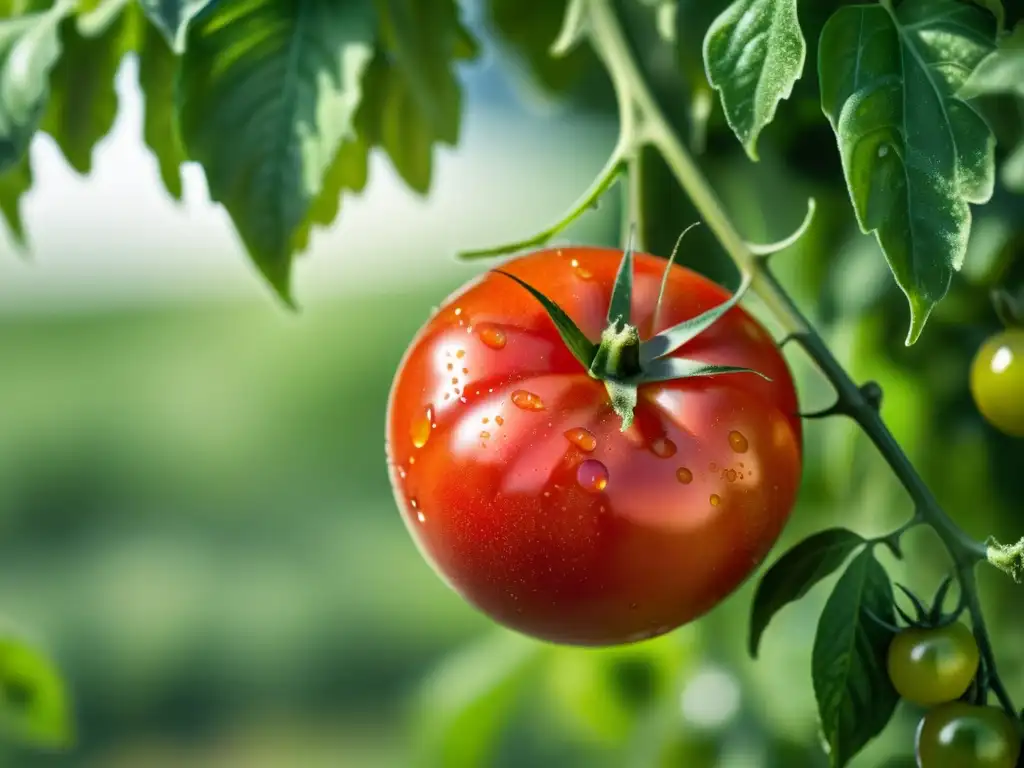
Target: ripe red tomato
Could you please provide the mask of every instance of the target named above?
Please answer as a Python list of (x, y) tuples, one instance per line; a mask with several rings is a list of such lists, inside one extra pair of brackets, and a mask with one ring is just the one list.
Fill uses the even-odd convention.
[[(487, 273), (458, 290), (419, 332), (401, 363), (391, 390), (387, 424), (389, 469), (399, 508), (420, 550), (455, 591), (499, 623), (538, 638), (566, 644), (607, 646), (661, 635), (707, 612), (738, 586), (766, 556), (791, 513), (801, 476), (801, 429), (794, 386), (788, 367), (768, 332), (741, 308), (734, 308), (672, 355), (717, 364), (752, 368), (771, 378), (738, 373), (641, 384), (632, 425), (624, 431), (603, 383), (593, 377), (569, 351), (540, 302), (506, 275)], [(622, 252), (614, 249), (576, 247), (538, 251), (502, 267), (558, 303), (593, 342), (600, 338)], [(643, 339), (728, 300), (727, 291), (688, 269), (673, 266), (655, 328), (652, 317), (666, 261), (636, 253), (631, 321)]]

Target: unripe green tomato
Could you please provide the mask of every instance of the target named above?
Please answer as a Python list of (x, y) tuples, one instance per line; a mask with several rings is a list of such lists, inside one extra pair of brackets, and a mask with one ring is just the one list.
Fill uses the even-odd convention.
[(997, 333), (988, 339), (979, 349), (972, 364), (970, 376), (970, 386), (973, 398), (983, 417), (997, 429), (1008, 435), (1024, 438), (1024, 329), (1014, 328)]
[(922, 720), (917, 731), (916, 748), (918, 768), (1015, 768), (1021, 751), (1021, 739), (1015, 723), (1001, 710), (993, 707), (972, 705), (961, 702), (952, 702), (932, 710)]
[(959, 698), (967, 691), (979, 667), (979, 650), (973, 634), (964, 624), (955, 623), (941, 628), (909, 628), (896, 635), (889, 648), (887, 662), (889, 677), (900, 696), (916, 705), (929, 706), (949, 702)]

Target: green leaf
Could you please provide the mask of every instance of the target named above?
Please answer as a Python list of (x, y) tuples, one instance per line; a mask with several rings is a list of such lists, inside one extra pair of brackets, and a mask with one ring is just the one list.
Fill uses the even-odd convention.
[(1001, 38), (997, 47), (980, 61), (960, 90), (959, 95), (963, 98), (972, 98), (980, 95), (1003, 94), (1010, 94), (1024, 97), (1024, 22), (1016, 27), (1012, 33)]
[(94, 37), (104, 33), (110, 26), (121, 18), (126, 13), (133, 14), (135, 7), (131, 0), (78, 0), (77, 11), (77, 27), (79, 32), (86, 37)]
[(39, 748), (63, 750), (71, 746), (74, 738), (69, 699), (62, 679), (52, 661), (36, 649), (20, 640), (8, 636), (0, 638), (0, 733), (16, 741)]
[(420, 107), (413, 85), (392, 65), (383, 64), (381, 77), (372, 89), (367, 81), (367, 94), (379, 107), (377, 143), (384, 149), (399, 175), (411, 189), (424, 196), (429, 192), (433, 173), (433, 145), (435, 136), (431, 123)]
[(750, 279), (745, 277), (739, 288), (729, 299), (717, 306), (661, 332), (641, 344), (641, 363), (645, 365), (656, 359), (672, 353), (708, 329), (720, 318), (740, 302), (750, 284)]
[(376, 21), (372, 0), (355, 0), (341, 4), (328, 0), (252, 0), (244, 4), (219, 3), (196, 19), (188, 29), (186, 50), (182, 57), (178, 92), (182, 139), (189, 157), (203, 165), (211, 197), (224, 205), (258, 268), (285, 301), (291, 305), (290, 272), (296, 241), (312, 205), (324, 188), (323, 178), (344, 139), (353, 137), (353, 117), (362, 97), (362, 75), (371, 58)]
[(20, 208), (21, 198), (32, 187), (33, 179), (29, 156), (25, 153), (17, 164), (0, 173), (0, 212), (7, 224), (16, 245), (24, 249), (28, 245)]
[(544, 646), (504, 631), (449, 658), (439, 670), (428, 679), (418, 702), (416, 723), (417, 753), (425, 766), (440, 768), (475, 768), (491, 763), (502, 730), (526, 689), (534, 680), (547, 651)]
[(997, 20), (997, 27), (1000, 32), (1004, 29), (1005, 23), (1005, 11), (1002, 0), (970, 0), (980, 7), (984, 8), (990, 12)]
[(160, 176), (166, 191), (176, 200), (182, 200), (181, 166), (187, 159), (182, 144), (175, 112), (174, 88), (179, 69), (179, 60), (168, 44), (163, 34), (152, 23), (146, 22), (143, 29), (139, 57), (139, 85), (142, 92), (144, 109), (143, 128), (143, 139), (156, 159)]
[[(165, 38), (167, 42), (176, 53), (182, 53), (187, 43), (188, 27), (200, 13), (210, 6), (213, 0), (139, 0), (142, 9)], [(249, 2), (249, 6), (260, 4), (256, 2)], [(240, 14), (245, 15), (245, 7)], [(297, 0), (297, 4), (301, 4), (301, 0)]]
[(335, 219), (339, 213), (342, 195), (345, 190), (360, 192), (366, 187), (368, 176), (369, 146), (360, 135), (354, 139), (347, 140), (339, 150), (325, 176), (321, 192), (312, 203), (306, 219), (297, 232), (295, 240), (297, 252), (306, 251), (312, 230), (317, 225), (324, 227), (329, 226)]
[(971, 226), (970, 203), (981, 204), (991, 197), (994, 184), (994, 139), (988, 124), (972, 107), (955, 95), (977, 64), (994, 48), (995, 20), (989, 12), (957, 0), (904, 0), (893, 12), (879, 4), (840, 8), (823, 27), (819, 47), (819, 74), (822, 106), (837, 136), (849, 193), (862, 231), (875, 233), (895, 278), (910, 303), (911, 321), (906, 343), (911, 345), (919, 336), (934, 305), (946, 295), (953, 272), (962, 265)]
[(49, 76), (60, 55), (59, 27), (62, 20), (74, 10), (74, 0), (61, 0), (50, 10), (0, 21), (0, 172), (15, 166), (27, 151), (32, 138), (39, 125), (49, 94)]
[(461, 90), (451, 65), (466, 36), (472, 37), (460, 24), (457, 4), (452, 0), (378, 0), (383, 37), (397, 69), (401, 74), (418, 112), (430, 126), (431, 138), (452, 146), (458, 143), (461, 113)]
[(632, 305), (633, 265), (633, 246), (636, 236), (636, 226), (633, 224), (628, 237), (629, 241), (622, 257), (612, 289), (607, 315), (607, 323), (611, 326), (620, 322), (626, 324), (631, 323)]
[(758, 159), (756, 145), (760, 133), (773, 120), (779, 102), (789, 97), (802, 72), (806, 55), (806, 44), (799, 25), (796, 0), (735, 0), (711, 25), (704, 39), (703, 54), (709, 82), (720, 94), (728, 123), (753, 161)]
[(803, 598), (814, 586), (837, 570), (854, 550), (864, 543), (864, 539), (854, 532), (841, 528), (833, 528), (816, 533), (797, 544), (780, 557), (766, 572), (759, 582), (753, 601), (748, 648), (750, 655), (756, 658), (763, 633), (776, 613), (787, 605)]
[(581, 364), (586, 368), (590, 367), (597, 349), (597, 345), (590, 341), (583, 332), (566, 313), (563, 309), (542, 293), (518, 277), (502, 270), (494, 270), (499, 274), (511, 279), (527, 290), (543, 307), (551, 319), (567, 347)]
[(895, 624), (892, 587), (886, 573), (869, 548), (855, 558), (840, 579), (827, 602), (820, 618), (812, 652), (812, 674), (824, 741), (833, 768), (841, 768), (889, 723), (898, 701), (898, 696), (889, 679), (886, 658), (892, 634), (873, 620), (872, 615), (890, 624)]
[(67, 19), (60, 25), (60, 43), (62, 52), (50, 75), (50, 97), (40, 125), (41, 129), (52, 136), (71, 166), (82, 175), (91, 173), (94, 148), (112, 129), (118, 111), (118, 98), (115, 89), (115, 79), (125, 48), (126, 16), (122, 9), (96, 37), (83, 35), (74, 19)]

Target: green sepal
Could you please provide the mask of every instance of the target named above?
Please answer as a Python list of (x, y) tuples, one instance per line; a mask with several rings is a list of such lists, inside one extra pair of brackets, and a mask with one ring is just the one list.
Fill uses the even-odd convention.
[(621, 418), (621, 431), (625, 432), (632, 424), (634, 419), (634, 412), (637, 402), (637, 385), (632, 382), (624, 382), (611, 379), (605, 379), (604, 383), (609, 396), (611, 405), (616, 414)]
[(631, 323), (633, 272), (633, 251), (636, 233), (636, 224), (631, 225), (628, 240), (613, 287), (607, 314), (607, 321), (610, 326), (620, 322), (626, 324)]
[(680, 248), (683, 239), (689, 232), (700, 224), (699, 220), (687, 226), (680, 234), (677, 239), (666, 265), (660, 286), (658, 295), (652, 317), (652, 328), (656, 328), (657, 326), (663, 300), (671, 272), (671, 269), (674, 264)]
[(641, 345), (641, 364), (646, 365), (655, 360), (672, 353), (710, 327), (722, 316), (736, 305), (742, 298), (751, 283), (749, 277), (745, 277), (738, 290), (725, 302), (693, 318), (683, 321), (672, 327), (659, 333)]
[(519, 278), (502, 270), (494, 271), (511, 279), (531, 293), (541, 304), (555, 325), (561, 337), (570, 351), (585, 368), (589, 369), (596, 353), (597, 345), (590, 341), (583, 332), (565, 312), (565, 311), (542, 293)]
[(718, 365), (682, 358), (671, 357), (654, 360), (647, 363), (641, 375), (634, 381), (638, 384), (665, 381), (704, 376), (710, 376), (726, 374), (749, 373), (759, 376), (767, 381), (772, 381), (769, 377), (756, 370), (742, 367)]

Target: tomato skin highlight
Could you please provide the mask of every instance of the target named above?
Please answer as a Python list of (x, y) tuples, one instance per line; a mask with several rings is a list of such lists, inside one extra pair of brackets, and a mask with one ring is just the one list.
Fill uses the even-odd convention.
[(992, 426), (1010, 436), (1024, 437), (1024, 329), (1013, 328), (994, 334), (980, 347), (972, 363), (970, 374), (970, 389), (976, 405), (983, 416)]
[[(733, 591), (764, 559), (791, 514), (801, 477), (802, 441), (796, 394), (788, 367), (769, 333), (739, 307), (673, 354), (710, 363), (753, 368), (771, 379), (745, 373), (641, 384), (633, 425), (623, 433), (603, 383), (589, 375), (565, 346), (539, 302), (503, 274), (487, 273), (455, 293), (417, 334), (398, 369), (389, 400), (387, 429), (389, 470), (399, 509), (420, 551), (456, 592), (501, 624), (534, 637), (563, 644), (598, 646), (633, 642), (665, 633), (702, 615)], [(576, 247), (538, 251), (502, 266), (558, 303), (593, 341), (599, 339), (622, 252), (614, 249)], [(632, 321), (644, 338), (720, 304), (730, 296), (725, 290), (688, 269), (673, 266), (656, 327), (651, 320), (666, 261), (646, 254), (635, 254)]]
[(909, 628), (899, 633), (890, 644), (887, 661), (889, 677), (901, 697), (919, 706), (929, 706), (949, 702), (959, 698), (967, 691), (978, 669), (980, 656), (977, 644), (970, 630), (964, 624), (957, 622), (941, 628)]
[(978, 706), (953, 701), (928, 712), (919, 724), (916, 739), (917, 768), (1015, 768), (1021, 752), (1021, 740), (1014, 724), (1002, 710), (987, 706)]

